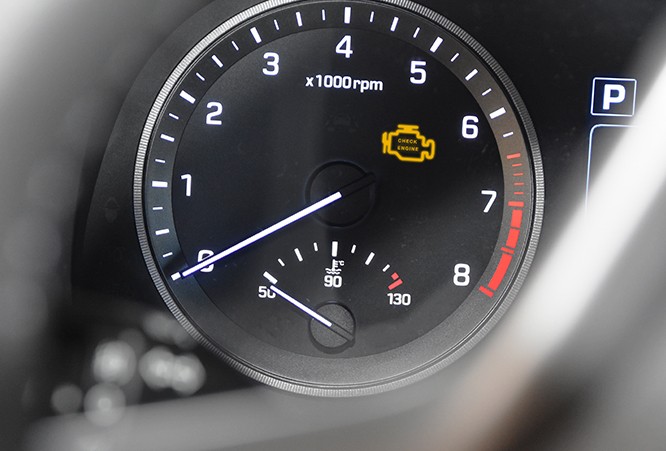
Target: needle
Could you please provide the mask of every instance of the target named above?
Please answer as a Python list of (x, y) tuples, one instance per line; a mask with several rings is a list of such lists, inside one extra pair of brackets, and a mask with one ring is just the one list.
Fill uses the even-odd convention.
[(324, 208), (370, 185), (376, 181), (374, 175), (368, 174), (360, 179), (344, 187), (338, 191), (311, 205), (288, 217), (252, 236), (234, 245), (223, 251), (204, 260), (191, 268), (181, 272), (177, 272), (171, 275), (173, 281), (190, 276), (243, 249), (306, 217), (311, 215)]
[(337, 334), (348, 341), (352, 341), (354, 337), (350, 332), (316, 312), (278, 288), (274, 285), (270, 286), (270, 290), (299, 309)]

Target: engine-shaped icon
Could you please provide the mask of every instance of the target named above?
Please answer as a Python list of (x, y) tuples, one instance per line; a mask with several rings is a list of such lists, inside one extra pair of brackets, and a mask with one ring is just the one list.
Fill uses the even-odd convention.
[(385, 132), (382, 137), (383, 147), (383, 154), (394, 156), (403, 162), (418, 163), (422, 163), (428, 160), (434, 160), (436, 152), (436, 142), (432, 139), (428, 139), (420, 133), (419, 126), (415, 125), (399, 124), (397, 130), (392, 132)]

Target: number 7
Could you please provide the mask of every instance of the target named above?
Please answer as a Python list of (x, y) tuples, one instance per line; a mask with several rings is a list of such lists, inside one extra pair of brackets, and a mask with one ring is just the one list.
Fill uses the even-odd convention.
[(489, 190), (484, 190), (480, 193), (485, 196), (490, 196), (490, 199), (486, 206), (484, 210), (484, 213), (488, 213), (491, 209), (493, 205), (496, 200), (498, 195), (497, 191)]

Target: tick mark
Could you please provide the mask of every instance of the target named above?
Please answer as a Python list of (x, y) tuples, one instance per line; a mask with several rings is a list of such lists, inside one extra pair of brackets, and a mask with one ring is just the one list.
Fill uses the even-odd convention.
[(184, 90), (180, 92), (180, 97), (192, 104), (196, 103), (196, 99), (191, 95), (185, 91)]
[(430, 49), (431, 52), (434, 53), (438, 50), (443, 42), (443, 38), (439, 37), (434, 41), (434, 42)]
[(253, 37), (257, 44), (261, 43), (262, 41), (262, 39), (256, 27), (254, 27), (250, 29), (250, 31)]
[(492, 119), (495, 119), (505, 114), (506, 112), (505, 108), (503, 107), (502, 107), (497, 110), (491, 113), (490, 113), (489, 117)]
[(267, 272), (266, 271), (263, 275), (272, 285), (276, 285), (278, 282), (278, 280), (269, 273)]

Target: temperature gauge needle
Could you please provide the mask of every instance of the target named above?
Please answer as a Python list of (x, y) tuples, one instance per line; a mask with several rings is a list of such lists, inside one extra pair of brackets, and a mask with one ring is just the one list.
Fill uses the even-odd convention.
[(336, 192), (286, 218), (254, 235), (203, 261), (192, 267), (181, 272), (176, 272), (170, 276), (173, 281), (190, 276), (243, 249), (306, 217), (307, 217), (340, 200), (374, 183), (375, 183), (375, 176), (368, 174), (358, 180), (342, 188)]
[(270, 286), (270, 290), (308, 315), (312, 318), (325, 326), (343, 338), (348, 341), (352, 341), (354, 337), (351, 333), (335, 323), (311, 309), (304, 304), (294, 298), (281, 290), (274, 285)]

